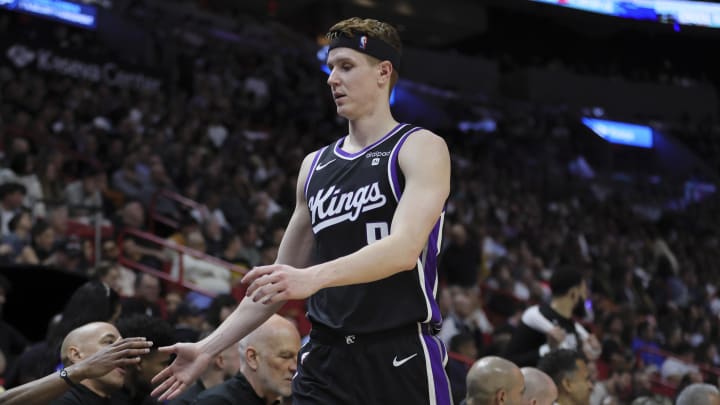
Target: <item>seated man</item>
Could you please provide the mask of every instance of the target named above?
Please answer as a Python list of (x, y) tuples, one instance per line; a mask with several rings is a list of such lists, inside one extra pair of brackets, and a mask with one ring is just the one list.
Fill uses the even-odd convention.
[[(113, 324), (102, 322), (93, 322), (80, 327), (70, 332), (63, 341), (61, 348), (61, 356), (63, 367), (69, 367), (96, 353), (103, 348), (111, 345), (120, 339), (120, 334)], [(78, 383), (73, 382), (65, 371), (61, 371), (61, 376), (73, 387), (60, 398), (52, 402), (52, 405), (110, 404), (110, 397), (122, 388), (124, 381), (125, 370), (121, 368), (116, 368), (106, 374), (95, 378), (82, 380)]]
[(499, 357), (489, 356), (478, 360), (471, 368), (467, 376), (467, 393), (465, 405), (523, 405), (524, 378), (519, 368), (513, 363)]
[(249, 404), (265, 405), (291, 395), (291, 387), (292, 379), (297, 369), (297, 357), (300, 346), (300, 337), (294, 325), (288, 320), (277, 315), (273, 315), (270, 319), (240, 341), (241, 355), (241, 372), (231, 379), (219, 385), (200, 394), (194, 405), (218, 405)]

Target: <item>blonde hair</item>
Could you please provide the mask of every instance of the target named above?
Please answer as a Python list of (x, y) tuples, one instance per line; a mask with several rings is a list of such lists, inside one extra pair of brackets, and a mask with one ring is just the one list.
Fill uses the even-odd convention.
[[(325, 36), (330, 39), (333, 34), (339, 32), (351, 38), (360, 34), (368, 35), (369, 37), (379, 39), (391, 46), (401, 54), (402, 52), (402, 43), (397, 29), (388, 23), (373, 19), (364, 19), (357, 17), (353, 17), (341, 21), (333, 25)], [(393, 66), (393, 71), (391, 77), (389, 89), (391, 93), (399, 78), (398, 66)], [(380, 63), (378, 59), (369, 55), (365, 56), (375, 63)]]

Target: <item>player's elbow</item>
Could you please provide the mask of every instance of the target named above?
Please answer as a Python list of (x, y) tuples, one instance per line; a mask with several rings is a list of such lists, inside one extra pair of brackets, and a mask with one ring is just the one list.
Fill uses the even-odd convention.
[(401, 271), (411, 270), (414, 269), (417, 263), (421, 250), (415, 248), (412, 246), (406, 245), (398, 248), (395, 252), (395, 259), (397, 260), (397, 264)]

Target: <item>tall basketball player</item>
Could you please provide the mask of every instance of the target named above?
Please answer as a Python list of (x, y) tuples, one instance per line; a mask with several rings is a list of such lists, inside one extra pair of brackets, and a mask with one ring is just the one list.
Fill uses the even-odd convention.
[(444, 208), (450, 186), (450, 157), (444, 140), (428, 130), (396, 122), (390, 111), (389, 95), (398, 78), (402, 44), (396, 30), (387, 23), (369, 19), (352, 18), (335, 24), (327, 35), (330, 41), (327, 64), (331, 71), (328, 81), (339, 115), (349, 120), (349, 134), (304, 158), (298, 178), (296, 206), (280, 247), (276, 265), (254, 268), (243, 280), (251, 285), (241, 305), (211, 336), (195, 344), (179, 344), (161, 349), (178, 355), (175, 362), (156, 376), (160, 398), (172, 398), (196, 379), (215, 355), (259, 326), (287, 300), (308, 298), (308, 314), (313, 326), (309, 341), (301, 350), (293, 383), (293, 401), (297, 404), (451, 404), (448, 382), (443, 367), (447, 354), (441, 341), (432, 335), (442, 321), (435, 298), (438, 279), (437, 262)]

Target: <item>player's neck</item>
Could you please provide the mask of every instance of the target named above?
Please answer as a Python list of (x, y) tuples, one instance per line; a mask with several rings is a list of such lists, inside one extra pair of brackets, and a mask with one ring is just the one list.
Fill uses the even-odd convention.
[(343, 149), (351, 153), (362, 149), (372, 144), (383, 137), (393, 129), (398, 124), (393, 117), (391, 113), (388, 105), (382, 105), (370, 113), (359, 118), (349, 121), (349, 135), (345, 142)]

